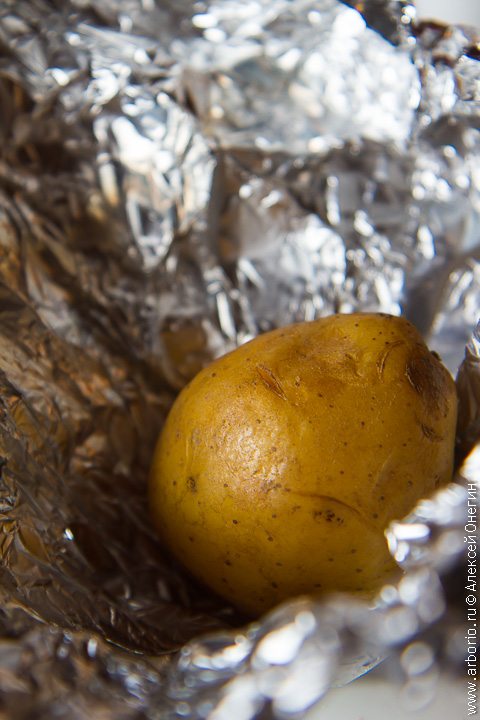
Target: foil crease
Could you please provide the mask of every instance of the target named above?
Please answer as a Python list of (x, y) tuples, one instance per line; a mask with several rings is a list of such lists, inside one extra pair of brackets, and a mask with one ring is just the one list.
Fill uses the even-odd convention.
[[(356, 677), (389, 653), (413, 657), (419, 646), (448, 648), (439, 658), (454, 670), (460, 661), (446, 640), (460, 622), (449, 588), (463, 557), (458, 541), (465, 501), (461, 482), (442, 491), (388, 530), (391, 551), (406, 572), (398, 587), (383, 588), (374, 611), (347, 598), (294, 600), (252, 626), (238, 630), (243, 620), (184, 576), (164, 554), (149, 525), (144, 488), (155, 438), (176, 392), (208, 361), (267, 329), (337, 311), (382, 310), (411, 318), (457, 377), (460, 400), (458, 455), (460, 462), (479, 443), (480, 359), (478, 335), (480, 223), (478, 38), (473, 29), (416, 24), (413, 4), (391, 0), (364, 3), (317, 0), (190, 3), (129, 0), (5, 1), (0, 10), (0, 136), (0, 554), (0, 685), (6, 717), (230, 718), (241, 703), (245, 718), (259, 716), (267, 705), (275, 718), (297, 715), (322, 698), (328, 688)], [(467, 481), (478, 484), (478, 466), (471, 465)], [(199, 642), (194, 637), (222, 628)]]

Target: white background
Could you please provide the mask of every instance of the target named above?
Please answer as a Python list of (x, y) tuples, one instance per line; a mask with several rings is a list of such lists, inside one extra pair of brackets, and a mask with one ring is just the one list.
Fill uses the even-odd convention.
[(417, 0), (416, 4), (418, 17), (439, 19), (447, 22), (466, 23), (480, 27), (480, 0)]

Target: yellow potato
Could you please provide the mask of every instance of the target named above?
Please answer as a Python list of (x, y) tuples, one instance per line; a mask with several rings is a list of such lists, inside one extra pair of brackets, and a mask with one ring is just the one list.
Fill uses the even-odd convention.
[(383, 531), (391, 520), (406, 515), (418, 500), (451, 479), (457, 408), (455, 385), (448, 372), (426, 346), (416, 329), (406, 320), (382, 314), (339, 315), (282, 328), (261, 336), (204, 368), (180, 394), (170, 412), (156, 449), (149, 488), (152, 514), (158, 531), (177, 558), (202, 582), (246, 612), (254, 615), (293, 595), (326, 590), (373, 591), (393, 568)]

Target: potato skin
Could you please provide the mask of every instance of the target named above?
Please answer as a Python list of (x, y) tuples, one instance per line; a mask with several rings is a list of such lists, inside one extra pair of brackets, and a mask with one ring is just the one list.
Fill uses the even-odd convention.
[(383, 532), (389, 522), (408, 513), (418, 500), (452, 478), (457, 402), (454, 381), (439, 360), (429, 351), (416, 329), (405, 319), (382, 314), (344, 314), (285, 327), (260, 336), (207, 366), (179, 395), (170, 412), (155, 451), (149, 489), (152, 516), (159, 533), (176, 557), (201, 581), (247, 613), (256, 615), (286, 598), (303, 593), (330, 590), (370, 592), (381, 584), (393, 568)]

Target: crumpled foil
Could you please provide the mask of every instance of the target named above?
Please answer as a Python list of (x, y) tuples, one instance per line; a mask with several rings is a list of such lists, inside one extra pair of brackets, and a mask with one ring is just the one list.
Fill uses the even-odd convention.
[[(413, 3), (403, 1), (261, 0), (204, 2), (137, 0), (4, 0), (0, 9), (0, 417), (0, 629), (0, 714), (14, 718), (210, 718), (299, 717), (332, 687), (353, 679), (389, 654), (398, 655), (405, 682), (412, 686), (437, 662), (456, 671), (464, 657), (462, 596), (465, 518), (468, 487), (479, 483), (480, 385), (480, 338), (477, 326), (480, 305), (479, 42), (473, 29), (416, 23)], [(383, 588), (373, 609), (346, 597), (294, 600), (250, 627), (229, 608), (200, 589), (165, 556), (148, 522), (144, 488), (155, 439), (175, 394), (206, 362), (267, 329), (295, 321), (351, 310), (380, 310), (410, 317), (454, 374), (459, 367), (459, 463), (470, 453), (457, 482), (420, 504), (410, 516), (387, 530), (391, 551), (406, 572), (398, 585)]]

